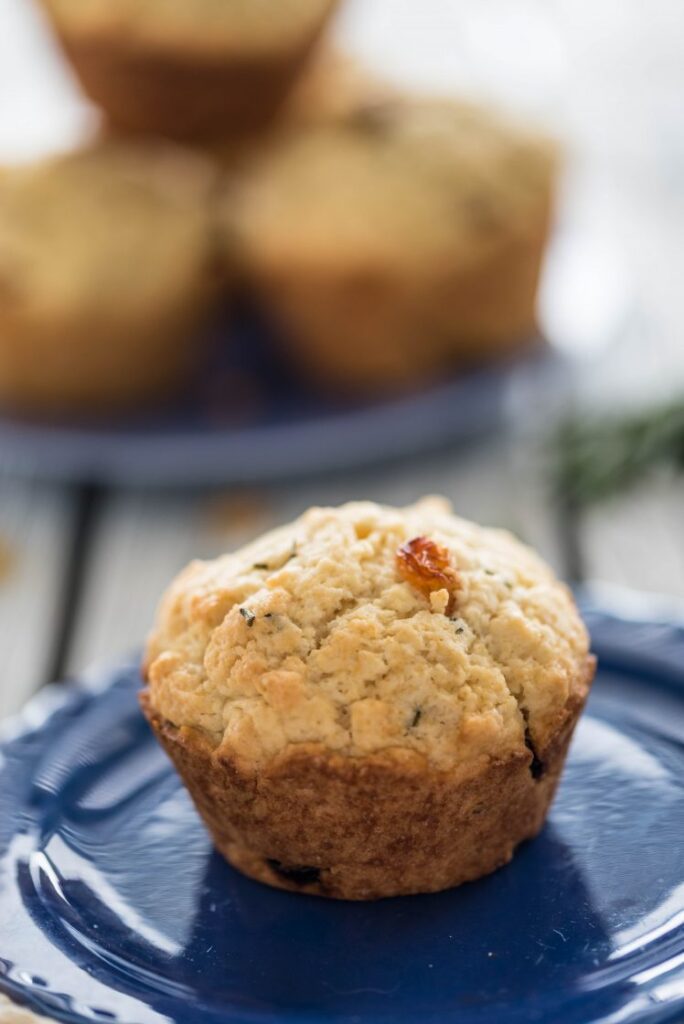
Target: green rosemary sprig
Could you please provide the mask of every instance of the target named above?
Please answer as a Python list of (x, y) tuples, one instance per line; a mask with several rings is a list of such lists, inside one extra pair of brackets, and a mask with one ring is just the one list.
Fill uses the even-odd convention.
[(618, 417), (570, 420), (563, 424), (553, 443), (554, 481), (558, 493), (577, 506), (587, 506), (618, 494), (645, 477), (655, 468), (667, 468), (677, 472), (684, 471), (684, 398), (639, 412)]

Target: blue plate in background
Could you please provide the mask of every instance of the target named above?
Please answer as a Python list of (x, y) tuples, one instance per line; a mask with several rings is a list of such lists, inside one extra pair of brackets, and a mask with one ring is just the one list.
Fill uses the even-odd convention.
[(354, 468), (383, 460), (413, 455), (475, 437), (501, 426), (511, 385), (517, 375), (544, 373), (554, 371), (559, 358), (542, 346), (504, 362), (449, 378), (412, 393), (377, 400), (344, 400), (322, 395), (306, 385), (283, 360), (270, 332), (253, 317), (244, 317), (230, 328), (219, 327), (206, 365), (174, 407), (111, 421), (42, 421), (0, 416), (0, 452), (5, 468), (51, 480), (137, 486), (189, 486), (273, 481), (310, 473)]
[(577, 732), (559, 794), (542, 835), (519, 850), (512, 863), (488, 878), (445, 893), (362, 904), (332, 902), (269, 889), (238, 875), (214, 851), (185, 793), (136, 708), (137, 673), (131, 667), (115, 671), (104, 687), (55, 690), (34, 702), (0, 750), (0, 990), (65, 1022), (119, 1021), (128, 1024), (372, 1024), (631, 1024), (684, 1019), (684, 629), (674, 625), (626, 620), (590, 607), (586, 612), (601, 665), (589, 706)]

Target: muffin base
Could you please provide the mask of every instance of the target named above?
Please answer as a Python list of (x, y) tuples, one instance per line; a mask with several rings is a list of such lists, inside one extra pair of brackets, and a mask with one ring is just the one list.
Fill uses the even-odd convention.
[(293, 259), (287, 266), (261, 265), (255, 259), (250, 284), (257, 298), (270, 311), (283, 347), (306, 375), (328, 390), (352, 393), (396, 391), (441, 374), (450, 368), (463, 368), (506, 357), (529, 348), (537, 335), (536, 297), (548, 229), (549, 209), (528, 232), (503, 239), (484, 260), (472, 265), (435, 267), (415, 275), (351, 265), (343, 271)]
[(262, 56), (201, 59), (192, 54), (151, 52), (145, 49), (133, 49), (115, 35), (91, 37), (70, 33), (66, 27), (57, 25), (57, 31), (64, 50), (85, 92), (104, 112), (113, 130), (129, 134), (158, 134), (180, 140), (234, 138), (260, 131), (272, 120), (294, 84), (323, 26), (301, 44), (296, 50)]
[(143, 320), (123, 317), (116, 324), (111, 316), (87, 320), (65, 313), (61, 319), (57, 310), (52, 317), (27, 314), (14, 318), (0, 314), (0, 404), (5, 408), (34, 415), (105, 414), (150, 405), (159, 405), (170, 399), (186, 385), (203, 358), (206, 341), (203, 329), (213, 297), (189, 298), (186, 305)]
[(250, 877), (279, 888), (339, 899), (362, 900), (443, 890), (486, 875), (509, 861), (517, 845), (540, 831), (555, 792), (570, 740), (596, 666), (589, 658), (584, 682), (570, 699), (543, 749), (524, 749), (503, 760), (485, 762), (467, 777), (461, 770), (437, 771), (412, 751), (397, 749), (358, 759), (340, 756), (316, 744), (299, 744), (289, 748), (258, 772), (247, 771), (231, 758), (213, 752), (207, 741), (197, 732), (186, 727), (178, 729), (155, 714), (146, 691), (140, 696), (144, 713), (188, 789), (219, 850), (233, 866)]

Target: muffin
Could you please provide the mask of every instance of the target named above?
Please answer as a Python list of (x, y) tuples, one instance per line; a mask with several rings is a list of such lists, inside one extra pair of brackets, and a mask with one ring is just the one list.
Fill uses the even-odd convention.
[[(251, 172), (255, 161), (269, 154), (273, 147), (296, 133), (327, 125), (332, 125), (349, 120), (360, 110), (386, 103), (401, 94), (394, 86), (373, 73), (357, 60), (330, 46), (322, 46), (309, 63), (276, 116), (264, 131), (250, 135), (217, 140), (204, 147), (226, 173), (225, 195), (232, 191), (234, 181)], [(235, 266), (234, 254), (225, 243), (231, 233), (229, 218), (224, 220), (224, 252), (232, 281), (240, 268)]]
[(398, 89), (355, 58), (331, 46), (325, 46), (318, 52), (296, 84), (275, 123), (275, 127), (286, 130), (346, 120), (361, 110), (391, 101), (401, 95)]
[(570, 594), (538, 557), (507, 533), (483, 528), (454, 516), (446, 501), (432, 498), (401, 510), (360, 501), (337, 508), (313, 508), (294, 522), (217, 561), (191, 563), (163, 597), (147, 650), (142, 704), (152, 728), (182, 777), (220, 852), (240, 871), (272, 886), (330, 897), (364, 899), (440, 890), (483, 876), (509, 861), (517, 844), (540, 831), (595, 670), (587, 636)]
[(405, 387), (445, 369), (503, 356), (529, 343), (535, 331), (535, 294), (549, 225), (554, 160), (552, 146), (484, 110), (448, 101), (396, 98), (355, 107), (346, 118), (308, 126), (278, 139), (266, 152), (259, 153), (227, 187), (221, 217), (227, 265), (239, 267), (253, 294), (266, 306), (289, 351), (309, 375), (340, 390), (381, 390)]
[(239, 168), (247, 159), (253, 159), (269, 149), (280, 137), (317, 126), (334, 124), (350, 119), (360, 110), (386, 103), (401, 94), (397, 88), (373, 72), (356, 59), (329, 45), (320, 47), (301, 75), (267, 130), (257, 134), (236, 139), (218, 140), (210, 148), (212, 155), (227, 169)]
[(101, 107), (114, 127), (124, 131), (167, 135), (178, 139), (224, 137), (258, 130), (271, 119), (291, 88), (334, 7), (336, 0), (223, 0), (145, 0), (41, 0), (87, 95)]
[(213, 187), (213, 172), (202, 158), (167, 145), (108, 143), (35, 165), (9, 168), (0, 175), (0, 403), (31, 412), (77, 411), (98, 412), (163, 398), (180, 387), (197, 362), (202, 347), (195, 334), (216, 286), (209, 198)]

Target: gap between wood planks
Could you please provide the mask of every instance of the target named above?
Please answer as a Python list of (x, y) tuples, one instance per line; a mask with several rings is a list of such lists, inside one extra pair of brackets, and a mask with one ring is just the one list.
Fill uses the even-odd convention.
[(63, 680), (83, 596), (88, 567), (99, 519), (108, 491), (102, 484), (85, 483), (77, 487), (75, 495), (75, 507), (58, 604), (52, 652), (48, 665), (46, 683)]

